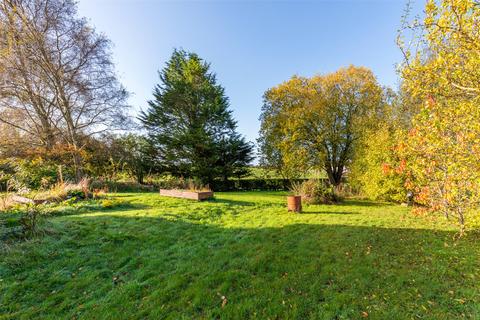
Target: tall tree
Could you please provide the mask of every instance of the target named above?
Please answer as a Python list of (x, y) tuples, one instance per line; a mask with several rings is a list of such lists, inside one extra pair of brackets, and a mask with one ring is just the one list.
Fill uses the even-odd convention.
[(229, 102), (222, 87), (217, 83), (215, 74), (210, 71), (210, 65), (202, 60), (198, 55), (181, 50), (175, 50), (166, 66), (159, 74), (161, 83), (154, 88), (154, 100), (149, 101), (149, 107), (146, 111), (141, 113), (140, 119), (148, 132), (151, 143), (157, 151), (158, 161), (174, 175), (188, 177), (196, 177), (207, 183), (213, 183), (216, 178), (228, 178), (251, 161), (251, 154), (252, 146), (242, 137), (236, 133), (236, 123), (229, 108)]
[(286, 136), (289, 123), (293, 117), (293, 110), (306, 108), (305, 104), (309, 98), (310, 93), (308, 91), (309, 79), (295, 76), (280, 85), (265, 92), (263, 99), (262, 111), (260, 117), (261, 124), (260, 133), (258, 140), (260, 159), (260, 165), (274, 169), (284, 178), (295, 178), (303, 171), (307, 169), (303, 157), (296, 156), (295, 151), (288, 142), (292, 140), (295, 136)]
[(365, 68), (351, 66), (326, 75), (309, 78), (295, 77), (266, 92), (264, 98), (264, 105), (261, 118), (262, 122), (260, 134), (261, 149), (268, 159), (272, 159), (286, 168), (288, 172), (305, 170), (309, 168), (324, 169), (331, 183), (336, 186), (341, 183), (343, 174), (346, 167), (352, 159), (357, 141), (364, 132), (366, 127), (375, 119), (382, 106), (382, 89), (378, 84), (375, 77), (371, 71)]
[[(117, 80), (111, 59), (109, 40), (102, 35), (97, 34), (85, 19), (78, 18), (75, 1), (70, 0), (3, 0), (0, 5), (0, 25), (9, 32), (0, 40), (1, 50), (8, 46), (8, 53), (1, 56), (0, 61), (0, 104), (0, 121), (18, 130), (35, 147), (39, 146), (49, 150), (57, 143), (65, 143), (71, 146), (78, 179), (81, 174), (81, 159), (79, 155), (83, 146), (80, 137), (91, 135), (110, 129), (126, 121), (125, 114), (127, 93)], [(23, 121), (12, 121), (9, 116), (12, 112), (21, 117)]]
[[(441, 1), (427, 1), (424, 19), (406, 25), (407, 31), (403, 35), (413, 36), (412, 41), (406, 41), (400, 37), (400, 45), (406, 57), (401, 69), (405, 90), (416, 99), (422, 101), (421, 110), (414, 118), (413, 123), (405, 148), (405, 155), (411, 175), (408, 185), (416, 194), (417, 201), (448, 217), (452, 216), (457, 218), (463, 234), (468, 214), (478, 213), (478, 207), (480, 203), (480, 125), (478, 120), (480, 116), (480, 3), (472, 0), (445, 0)], [(406, 46), (406, 42), (414, 46)]]

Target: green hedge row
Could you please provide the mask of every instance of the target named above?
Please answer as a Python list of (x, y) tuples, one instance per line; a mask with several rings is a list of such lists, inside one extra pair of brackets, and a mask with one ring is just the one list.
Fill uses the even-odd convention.
[(276, 178), (272, 179), (250, 179), (230, 180), (225, 182), (221, 181), (216, 182), (212, 189), (215, 191), (284, 191), (288, 190), (293, 183), (301, 183), (309, 179), (281, 179)]
[[(224, 181), (215, 181), (214, 185), (210, 186), (213, 190), (218, 192), (225, 191), (287, 191), (293, 183), (301, 183), (309, 179), (285, 179), (274, 178), (270, 179), (240, 179)], [(93, 181), (91, 187), (93, 189), (100, 189), (105, 188), (111, 192), (140, 192), (157, 191), (161, 188), (170, 188), (168, 181), (164, 185), (161, 181), (156, 183), (153, 185), (144, 185), (133, 182), (123, 182), (101, 181)], [(327, 181), (327, 179), (321, 179)]]
[(91, 182), (90, 188), (93, 190), (96, 189), (104, 189), (109, 192), (149, 192), (157, 190), (156, 186), (150, 185), (146, 185), (140, 184), (136, 182), (124, 182), (110, 181), (96, 180)]

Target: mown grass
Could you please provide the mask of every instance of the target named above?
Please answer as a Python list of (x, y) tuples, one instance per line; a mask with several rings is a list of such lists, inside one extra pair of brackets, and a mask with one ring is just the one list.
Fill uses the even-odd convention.
[(284, 206), (284, 192), (247, 192), (242, 193), (219, 193), (213, 201), (200, 203), (178, 199), (163, 198), (156, 194), (119, 194), (114, 197), (124, 201), (123, 205), (109, 209), (99, 208), (48, 218), (43, 235), (27, 241), (3, 244), (0, 262), (0, 319), (321, 319), (480, 319), (480, 249), (477, 235), (473, 233), (455, 241), (456, 229), (441, 220), (412, 216), (407, 208), (381, 203), (350, 200), (335, 206), (307, 206), (304, 214), (288, 213)]

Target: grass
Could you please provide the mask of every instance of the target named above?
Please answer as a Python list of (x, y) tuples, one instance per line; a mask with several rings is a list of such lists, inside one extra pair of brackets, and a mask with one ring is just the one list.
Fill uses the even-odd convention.
[(115, 196), (122, 204), (108, 209), (98, 207), (53, 217), (46, 222), (44, 235), (30, 240), (3, 245), (0, 260), (0, 319), (330, 319), (480, 319), (480, 248), (477, 234), (471, 233), (459, 240), (455, 240), (456, 229), (442, 220), (412, 216), (407, 208), (383, 203), (351, 200), (336, 206), (307, 206), (304, 214), (286, 213), (284, 193), (272, 192), (246, 192), (242, 193), (218, 193), (215, 200), (201, 203), (178, 199), (163, 198), (153, 193), (119, 194)]

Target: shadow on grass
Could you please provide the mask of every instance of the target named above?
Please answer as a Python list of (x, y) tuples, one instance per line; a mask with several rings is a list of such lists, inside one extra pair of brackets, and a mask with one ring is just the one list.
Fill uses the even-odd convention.
[(306, 214), (310, 214), (327, 215), (350, 215), (359, 214), (359, 212), (347, 211), (315, 211), (305, 210), (300, 213), (297, 213), (301, 215)]
[(140, 210), (152, 208), (152, 206), (139, 203), (134, 203), (126, 202), (124, 203), (115, 204), (111, 207), (100, 207), (99, 211), (123, 211)]
[(54, 216), (65, 216), (72, 215), (85, 214), (95, 212), (105, 212), (118, 211), (122, 212), (136, 210), (142, 210), (151, 208), (151, 206), (140, 203), (134, 203), (127, 201), (120, 201), (113, 199), (104, 199), (92, 200), (81, 202), (76, 203), (72, 205), (65, 205), (59, 204), (59, 207), (54, 207), (49, 211), (49, 215)]
[(350, 199), (344, 199), (346, 200), (340, 202), (336, 204), (333, 205), (336, 206), (354, 206), (373, 207), (390, 206), (394, 205), (394, 204), (386, 202), (378, 202), (366, 200)]
[[(445, 242), (451, 240), (453, 232), (413, 229), (367, 227), (340, 225), (296, 224), (275, 228), (226, 228), (158, 217), (92, 216), (71, 216), (55, 234), (45, 236), (37, 241), (22, 244), (20, 248), (0, 257), (3, 298), (0, 311), (5, 317), (31, 318), (36, 316), (47, 318), (91, 318), (132, 319), (157, 318), (247, 319), (251, 318), (328, 319), (339, 318), (356, 319), (366, 310), (378, 319), (403, 319), (419, 317), (450, 319), (475, 313), (477, 292), (475, 281), (467, 277), (459, 277), (451, 261), (465, 274), (477, 274), (479, 251), (474, 239), (466, 239), (458, 246), (445, 246)], [(462, 305), (454, 301), (457, 296), (462, 298)], [(346, 214), (337, 212), (324, 212), (330, 214)], [(424, 311), (421, 305), (429, 305)], [(376, 309), (367, 309), (374, 304)]]
[(226, 204), (232, 205), (247, 206), (255, 206), (256, 204), (255, 202), (247, 201), (242, 201), (226, 199), (212, 198), (214, 199), (205, 200), (208, 202)]

